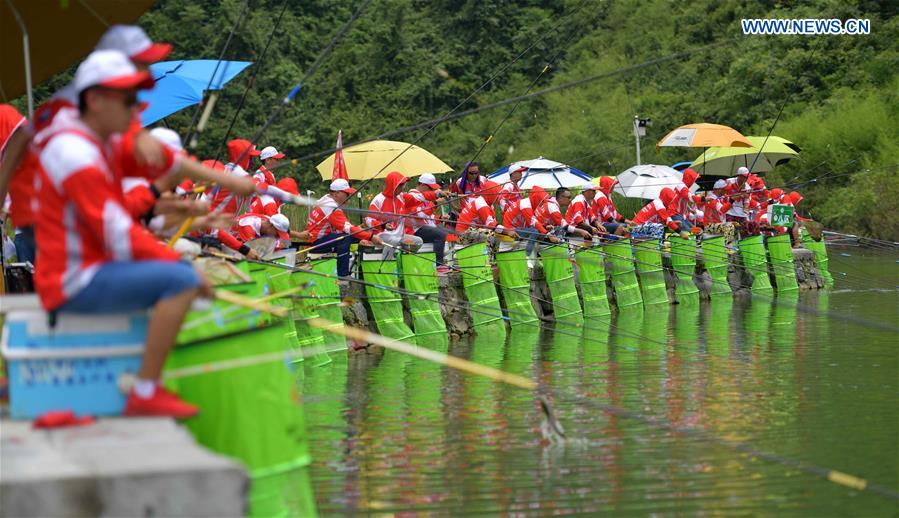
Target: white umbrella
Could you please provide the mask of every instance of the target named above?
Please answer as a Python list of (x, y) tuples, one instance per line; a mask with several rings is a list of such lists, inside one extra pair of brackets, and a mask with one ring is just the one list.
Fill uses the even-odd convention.
[(494, 172), (487, 178), (501, 185), (509, 182), (509, 172), (523, 167), (522, 177), (518, 187), (523, 190), (528, 190), (538, 185), (548, 190), (553, 190), (559, 187), (565, 187), (570, 188), (579, 187), (591, 181), (591, 177), (582, 171), (564, 164), (540, 157), (535, 159), (516, 162)]
[[(682, 183), (682, 173), (670, 167), (662, 165), (645, 164), (633, 166), (617, 176), (619, 183), (615, 185), (614, 191), (627, 198), (653, 199), (657, 198), (663, 188), (668, 187), (673, 189)], [(694, 192), (698, 189), (698, 185), (694, 184), (689, 189)]]

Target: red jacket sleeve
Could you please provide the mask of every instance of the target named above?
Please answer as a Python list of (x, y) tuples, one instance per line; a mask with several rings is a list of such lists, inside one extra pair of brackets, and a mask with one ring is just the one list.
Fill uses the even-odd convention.
[(239, 251), (243, 244), (241, 241), (228, 232), (224, 230), (219, 229), (216, 233), (217, 239), (224, 245), (236, 251)]
[(360, 239), (367, 240), (371, 239), (371, 233), (362, 230), (361, 228), (351, 224), (346, 218), (344, 214), (341, 210), (337, 209), (332, 211), (328, 218), (328, 220), (331, 226), (336, 229), (347, 234), (353, 235)]
[(152, 209), (156, 202), (156, 198), (150, 188), (146, 186), (141, 185), (132, 189), (126, 193), (124, 203), (126, 208), (133, 218), (137, 219), (145, 215)]
[(246, 242), (257, 238), (258, 237), (252, 227), (248, 225), (238, 225), (238, 236), (241, 241)]
[(121, 202), (112, 186), (103, 172), (95, 167), (87, 167), (70, 175), (61, 185), (74, 204), (77, 214), (95, 234), (109, 256), (116, 260), (124, 261), (137, 260), (179, 260), (180, 255), (161, 244), (151, 233), (141, 226), (136, 224)]

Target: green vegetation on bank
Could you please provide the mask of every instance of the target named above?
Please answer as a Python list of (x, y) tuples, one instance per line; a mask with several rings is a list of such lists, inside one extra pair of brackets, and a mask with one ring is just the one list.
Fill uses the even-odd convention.
[[(773, 133), (794, 141), (803, 148), (802, 159), (776, 170), (770, 183), (791, 186), (806, 195), (805, 209), (830, 228), (899, 240), (899, 145), (895, 139), (899, 132), (899, 5), (891, 2), (822, 0), (717, 2), (555, 0), (511, 2), (499, 0), (376, 0), (303, 89), (299, 98), (259, 144), (273, 144), (297, 158), (332, 148), (340, 127), (347, 144), (445, 114), (533, 43), (534, 47), (460, 108), (469, 109), (526, 93), (548, 60), (553, 67), (534, 84), (532, 92), (682, 52), (686, 56), (523, 101), (478, 158), (487, 172), (514, 160), (543, 155), (598, 174), (617, 174), (635, 162), (631, 122), (634, 114), (654, 119), (643, 142), (643, 162), (667, 164), (694, 158), (702, 151), (653, 147), (668, 130), (685, 123), (706, 121), (729, 125), (748, 135), (766, 135), (784, 101), (785, 109)], [(359, 3), (347, 0), (290, 1), (286, 13), (235, 127), (236, 136), (251, 137)], [(174, 59), (216, 58), (244, 1), (240, 0), (162, 0), (139, 21), (154, 38), (175, 43)], [(420, 144), (460, 169), (513, 106), (508, 105), (442, 124)], [(740, 18), (870, 18), (871, 36), (742, 36)], [(250, 0), (250, 9), (225, 57), (257, 61), (283, 3), (278, 0)], [(222, 140), (252, 68), (228, 86), (196, 151), (204, 157), (220, 154)], [(315, 157), (304, 160), (290, 171), (303, 187), (321, 191)], [(193, 113), (190, 109), (166, 120), (173, 129), (186, 131)], [(39, 91), (39, 98), (66, 79), (60, 76)], [(412, 142), (423, 129), (391, 138)]]

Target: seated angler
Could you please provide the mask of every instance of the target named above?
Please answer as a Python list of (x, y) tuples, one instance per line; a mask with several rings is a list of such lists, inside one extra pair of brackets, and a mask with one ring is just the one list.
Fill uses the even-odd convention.
[[(94, 313), (134, 311), (152, 308), (140, 370), (125, 407), (125, 415), (164, 415), (184, 418), (197, 414), (197, 408), (184, 402), (159, 384), (163, 366), (192, 302), (200, 293), (212, 295), (208, 283), (188, 264), (180, 262), (178, 254), (168, 249), (131, 218), (123, 204), (120, 164), (111, 158), (121, 151), (122, 135), (133, 119), (137, 104), (137, 89), (150, 87), (154, 83), (148, 71), (138, 72), (127, 56), (117, 51), (94, 51), (76, 70), (74, 82), (78, 100), (78, 111), (58, 114), (50, 125), (34, 137), (40, 148), (40, 184), (37, 200), (41, 216), (37, 221), (36, 233), (40, 252), (36, 266), (35, 283), (43, 305), (50, 312)], [(164, 149), (164, 169), (176, 169), (181, 159)]]
[(347, 219), (341, 208), (350, 196), (356, 192), (345, 179), (338, 179), (331, 182), (328, 194), (320, 198), (311, 212), (307, 221), (307, 231), (314, 243), (308, 250), (314, 253), (337, 252), (337, 272), (340, 277), (346, 277), (350, 275), (349, 261), (350, 257), (350, 245), (361, 240), (370, 240), (376, 244), (382, 244), (381, 239), (353, 224)]
[(501, 211), (505, 212), (510, 205), (522, 199), (519, 186), (519, 183), (522, 177), (522, 173), (528, 168), (522, 167), (518, 167), (515, 169), (510, 171), (509, 176), (509, 181), (503, 185), (501, 191), (498, 201)]
[(581, 192), (573, 198), (565, 214), (565, 219), (572, 225), (588, 232), (591, 234), (606, 233), (606, 230), (600, 223), (596, 228), (589, 223), (592, 221), (590, 208), (597, 192), (596, 186), (591, 182), (587, 182), (581, 188)]
[(634, 237), (648, 237), (659, 238), (663, 237), (664, 230), (663, 225), (676, 232), (681, 232), (685, 238), (687, 229), (683, 226), (683, 222), (677, 221), (672, 218), (671, 208), (676, 200), (676, 195), (671, 188), (666, 187), (662, 189), (658, 197), (638, 211), (631, 223), (637, 226), (633, 231)]
[(460, 200), (459, 205), (457, 208), (460, 213), (478, 194), (482, 187), (487, 181), (486, 177), (480, 175), (480, 170), (477, 162), (468, 162), (463, 169), (461, 177), (450, 185), (450, 192), (459, 196)]
[(373, 234), (379, 236), (385, 246), (384, 258), (392, 258), (396, 249), (404, 244), (417, 250), (422, 245), (422, 239), (413, 235), (413, 229), (406, 225), (407, 213), (406, 195), (401, 191), (408, 179), (398, 172), (394, 171), (388, 174), (385, 180), (385, 187), (382, 192), (375, 196), (370, 204), (368, 213), (365, 218), (366, 224)]
[(481, 188), (465, 207), (460, 215), (456, 225), (456, 234), (467, 234), (469, 237), (479, 229), (494, 230), (499, 233), (503, 233), (512, 237), (518, 237), (513, 229), (508, 229), (498, 226), (493, 206), (500, 192), (500, 187), (492, 181), (485, 180)]
[(252, 177), (258, 182), (270, 185), (276, 185), (277, 181), (273, 172), (280, 166), (286, 155), (279, 152), (274, 146), (267, 146), (259, 152), (259, 159), (262, 164), (256, 171)]
[(569, 189), (564, 187), (559, 187), (556, 191), (555, 196), (547, 198), (544, 202), (536, 211), (537, 218), (544, 227), (576, 235), (585, 239), (592, 239), (592, 234), (569, 223), (563, 215), (562, 209), (567, 210), (571, 200), (571, 193)]
[(612, 190), (618, 182), (617, 178), (609, 176), (604, 176), (599, 178), (599, 188), (594, 197), (591, 207), (591, 216), (593, 225), (597, 228), (601, 225), (605, 229), (604, 232), (617, 236), (627, 236), (628, 233), (625, 225), (630, 223), (630, 221), (621, 216), (616, 207), (611, 197)]
[(445, 273), (450, 270), (445, 264), (445, 244), (447, 237), (450, 233), (444, 226), (438, 225), (434, 217), (436, 206), (435, 201), (444, 196), (433, 174), (427, 173), (419, 177), (418, 185), (407, 192), (404, 196), (406, 210), (410, 216), (407, 223), (417, 237), (421, 238), (424, 243), (431, 243), (434, 250), (438, 273)]
[(285, 242), (289, 243), (291, 238), (290, 223), (289, 219), (282, 214), (275, 214), (271, 216), (260, 214), (247, 213), (237, 218), (238, 238), (244, 245), (250, 241), (264, 237), (270, 237), (277, 240), (276, 249), (282, 248)]
[[(542, 187), (536, 186), (530, 190), (529, 196), (510, 204), (503, 212), (503, 228), (514, 230), (520, 238), (526, 240), (526, 250), (529, 255), (533, 252), (538, 239), (549, 232), (537, 218), (535, 208), (539, 208), (550, 195)], [(549, 240), (554, 243), (561, 242), (557, 236), (548, 236)]]

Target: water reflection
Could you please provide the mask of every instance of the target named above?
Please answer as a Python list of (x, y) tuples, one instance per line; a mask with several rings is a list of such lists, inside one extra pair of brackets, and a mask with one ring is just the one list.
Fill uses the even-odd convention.
[[(896, 487), (897, 426), (876, 416), (894, 415), (896, 379), (895, 343), (873, 330), (843, 328), (814, 313), (797, 310), (796, 304), (833, 309), (833, 295), (794, 292), (790, 298), (715, 299), (698, 303), (644, 308), (640, 305), (574, 326), (540, 331), (532, 327), (483, 327), (474, 339), (450, 343), (430, 335), (421, 345), (539, 381), (554, 394), (553, 404), (572, 442), (561, 445), (550, 444), (540, 433), (541, 413), (531, 393), (390, 352), (369, 351), (304, 373), (303, 387), (313, 458), (313, 483), (320, 512), (523, 513), (587, 513), (708, 512), (753, 514), (771, 512), (826, 514), (891, 512), (891, 503), (866, 494), (852, 496), (853, 492), (777, 465), (751, 459), (684, 433), (664, 431), (637, 420), (610, 414), (573, 397), (622, 408), (680, 426), (700, 429), (721, 437), (747, 441), (765, 451), (863, 475), (891, 487)], [(843, 332), (867, 340), (851, 348)]]

